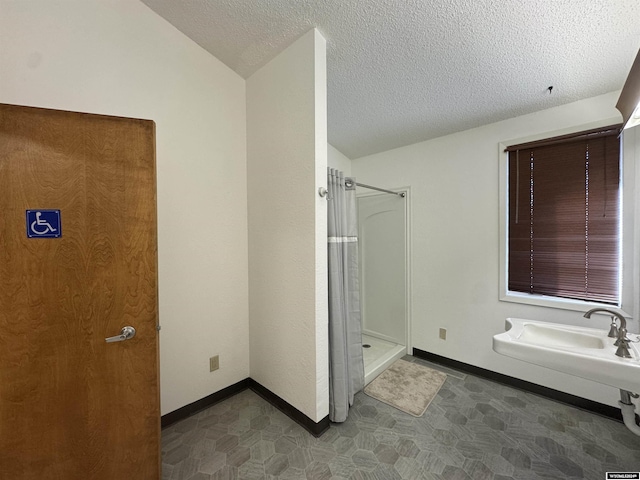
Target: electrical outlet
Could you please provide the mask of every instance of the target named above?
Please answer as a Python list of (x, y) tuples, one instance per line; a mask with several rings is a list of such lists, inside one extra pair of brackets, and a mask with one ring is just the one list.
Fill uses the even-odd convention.
[(210, 372), (212, 372), (219, 369), (219, 357), (220, 356), (216, 355), (212, 357), (210, 357)]
[(440, 328), (439, 331), (439, 338), (443, 340), (446, 340), (447, 330), (443, 328)]

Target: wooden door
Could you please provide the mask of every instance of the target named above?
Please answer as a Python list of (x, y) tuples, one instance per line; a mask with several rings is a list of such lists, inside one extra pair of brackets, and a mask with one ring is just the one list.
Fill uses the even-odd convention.
[[(0, 480), (39, 479), (158, 480), (160, 469), (159, 439), (160, 433), (157, 313), (157, 234), (156, 230), (154, 122), (148, 121), (6, 105), (0, 105)], [(37, 236), (55, 229), (51, 216), (28, 217), (27, 211), (59, 210), (58, 236)], [(133, 339), (108, 344), (104, 338), (117, 335), (127, 324), (137, 329)], [(30, 226), (34, 226), (35, 235), (27, 236)]]

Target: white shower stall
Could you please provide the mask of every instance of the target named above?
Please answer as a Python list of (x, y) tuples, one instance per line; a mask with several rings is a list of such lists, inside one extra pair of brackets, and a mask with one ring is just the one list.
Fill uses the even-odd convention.
[(409, 188), (393, 190), (406, 196), (382, 193), (359, 192), (357, 197), (358, 215), (359, 265), (362, 326), (362, 338), (365, 373), (365, 386), (395, 361), (409, 352), (409, 311), (408, 238)]

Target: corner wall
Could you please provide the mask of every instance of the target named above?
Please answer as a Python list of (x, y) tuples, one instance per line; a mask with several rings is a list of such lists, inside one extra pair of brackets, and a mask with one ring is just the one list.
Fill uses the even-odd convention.
[[(503, 332), (505, 318), (514, 317), (587, 326), (604, 329), (608, 328), (607, 316), (585, 320), (580, 312), (504, 302), (499, 301), (499, 194), (499, 144), (559, 130), (578, 129), (582, 125), (598, 122), (602, 125), (619, 122), (620, 116), (614, 106), (618, 96), (616, 92), (604, 95), (377, 154), (352, 160), (352, 172), (361, 182), (391, 188), (410, 185), (413, 205), (411, 223), (412, 346), (425, 351), (606, 404), (617, 406), (618, 393), (616, 389), (497, 354), (492, 349), (492, 335)], [(625, 138), (625, 201), (629, 207), (635, 203), (633, 162), (635, 136), (630, 132)], [(635, 265), (633, 293), (638, 298), (638, 248), (627, 245), (625, 265)], [(637, 304), (627, 306), (634, 319), (630, 324), (630, 331), (638, 331)], [(635, 229), (632, 209), (626, 209), (624, 229)], [(447, 341), (439, 340), (438, 328), (447, 328)]]
[(328, 146), (328, 166), (332, 168), (337, 169), (344, 172), (345, 176), (351, 176), (352, 173), (351, 160), (330, 144)]
[(300, 38), (247, 80), (247, 139), (249, 259), (250, 365), (251, 378), (283, 399), (317, 423), (328, 415), (328, 342), (326, 224), (326, 201), (317, 194), (318, 187), (326, 184), (327, 149), (326, 122), (326, 41), (315, 29)]
[[(139, 2), (65, 1), (32, 0), (24, 2), (0, 2), (0, 102), (83, 112), (149, 119), (156, 121), (159, 270), (160, 354), (162, 414), (167, 413), (249, 377), (246, 191), (246, 121), (244, 80)], [(209, 356), (220, 354), (220, 370), (209, 373)]]

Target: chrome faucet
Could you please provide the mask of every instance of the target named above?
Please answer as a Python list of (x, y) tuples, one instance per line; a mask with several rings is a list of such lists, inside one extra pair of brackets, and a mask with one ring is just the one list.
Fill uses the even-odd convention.
[[(584, 318), (590, 318), (592, 314), (598, 312), (612, 314), (612, 320), (615, 316), (620, 322), (620, 327), (617, 332), (617, 339), (614, 345), (618, 347), (615, 355), (625, 358), (632, 358), (632, 357), (629, 351), (629, 340), (626, 335), (627, 335), (626, 320), (624, 316), (617, 312), (606, 308), (593, 308), (584, 314)], [(608, 335), (611, 337), (615, 336), (613, 325)]]

